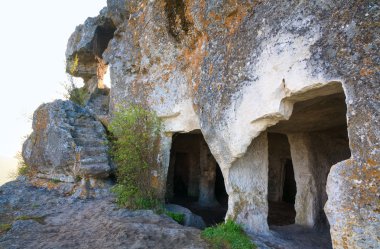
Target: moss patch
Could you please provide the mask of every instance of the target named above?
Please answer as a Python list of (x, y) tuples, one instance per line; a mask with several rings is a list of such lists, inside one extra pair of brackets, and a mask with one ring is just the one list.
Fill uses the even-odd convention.
[(10, 224), (0, 224), (0, 235), (7, 232), (8, 231), (12, 228), (12, 225)]
[(40, 217), (32, 216), (22, 215), (24, 216), (20, 216), (16, 217), (15, 221), (16, 220), (32, 220), (37, 222), (43, 225), (46, 224), (45, 219), (44, 217)]
[(180, 213), (177, 213), (169, 211), (165, 211), (165, 214), (170, 217), (178, 223), (182, 225), (184, 224), (185, 215)]

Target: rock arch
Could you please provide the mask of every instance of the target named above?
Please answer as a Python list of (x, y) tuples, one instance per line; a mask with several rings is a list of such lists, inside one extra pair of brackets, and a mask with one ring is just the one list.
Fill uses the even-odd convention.
[(108, 68), (108, 63), (103, 58), (103, 54), (107, 48), (110, 41), (113, 39), (116, 28), (111, 19), (101, 16), (94, 18), (88, 18), (83, 25), (79, 25), (71, 36), (69, 40), (66, 52), (66, 71), (73, 76), (82, 78), (84, 82), (84, 87), (90, 94), (109, 95), (109, 91), (103, 82), (103, 80)]

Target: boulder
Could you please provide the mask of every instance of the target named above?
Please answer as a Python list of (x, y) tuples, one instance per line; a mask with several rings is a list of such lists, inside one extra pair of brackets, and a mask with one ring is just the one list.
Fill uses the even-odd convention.
[(86, 109), (77, 105), (70, 101), (57, 100), (51, 103), (43, 104), (35, 111), (33, 118), (33, 132), (27, 139), (24, 144), (22, 154), (26, 164), (42, 178), (54, 179), (69, 182), (73, 182), (76, 176), (87, 177), (103, 178), (108, 176), (110, 171), (106, 131), (102, 124)]
[[(324, 209), (328, 217), (331, 228), (332, 238), (332, 243), (335, 248), (379, 248), (380, 244), (379, 232), (380, 230), (380, 217), (379, 210), (380, 206), (379, 199), (379, 187), (380, 175), (378, 166), (371, 163), (371, 161), (358, 165), (354, 160), (350, 159), (338, 163), (332, 167), (328, 178), (327, 187), (327, 193), (329, 197)], [(367, 178), (362, 176), (363, 172), (371, 176)]]

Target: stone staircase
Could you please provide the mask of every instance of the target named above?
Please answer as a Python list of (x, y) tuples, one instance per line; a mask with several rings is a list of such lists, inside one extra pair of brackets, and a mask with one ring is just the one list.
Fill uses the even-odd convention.
[(108, 115), (109, 110), (110, 94), (110, 89), (106, 87), (102, 89), (96, 89), (91, 95), (86, 105), (90, 110), (98, 116), (103, 116)]
[(107, 132), (105, 128), (95, 115), (87, 108), (82, 107), (70, 101), (56, 100), (54, 102), (43, 104), (35, 111), (33, 118), (33, 132), (24, 143), (22, 155), (25, 161), (37, 174), (39, 178), (52, 179), (68, 182), (74, 182), (79, 175), (82, 179), (92, 179), (107, 178), (111, 170), (109, 157), (108, 155)]
[(88, 115), (77, 115), (69, 119), (70, 128), (70, 132), (76, 147), (76, 173), (82, 176), (88, 176), (98, 178), (104, 178), (108, 176), (111, 168), (109, 160), (107, 138), (105, 134), (105, 130), (101, 123), (92, 116)]

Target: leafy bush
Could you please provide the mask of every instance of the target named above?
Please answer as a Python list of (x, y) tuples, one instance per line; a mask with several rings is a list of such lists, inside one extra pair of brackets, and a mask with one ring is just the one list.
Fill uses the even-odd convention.
[(119, 206), (132, 208), (133, 209), (153, 209), (157, 210), (161, 209), (161, 201), (157, 198), (156, 198), (151, 194), (149, 193), (144, 196), (144, 191), (136, 191), (134, 187), (129, 184), (129, 186), (128, 186), (121, 184), (116, 184), (112, 189), (112, 191), (116, 194), (117, 198), (116, 202)]
[(75, 81), (71, 81), (70, 84), (65, 86), (67, 92), (65, 96), (66, 98), (79, 105), (83, 106), (85, 105), (88, 98), (89, 98), (89, 94), (85, 88), (84, 87), (78, 88), (74, 82)]
[(216, 226), (207, 228), (202, 232), (201, 236), (211, 244), (213, 249), (222, 249), (226, 248), (231, 249), (252, 249), (256, 248), (249, 238), (244, 232), (241, 226), (237, 224), (231, 220), (227, 220), (227, 222), (220, 224)]
[(178, 223), (182, 225), (184, 224), (185, 215), (180, 213), (177, 213), (169, 211), (165, 211), (165, 214), (170, 217)]
[(112, 189), (117, 196), (117, 202), (119, 205), (134, 209), (148, 209), (157, 207), (160, 203), (157, 189), (152, 186), (152, 170), (158, 169), (157, 157), (159, 150), (161, 123), (157, 116), (154, 112), (149, 111), (138, 105), (133, 105), (128, 108), (119, 107), (108, 127), (113, 136), (111, 140), (111, 155), (117, 166), (117, 170), (116, 174), (117, 180), (117, 185)]

